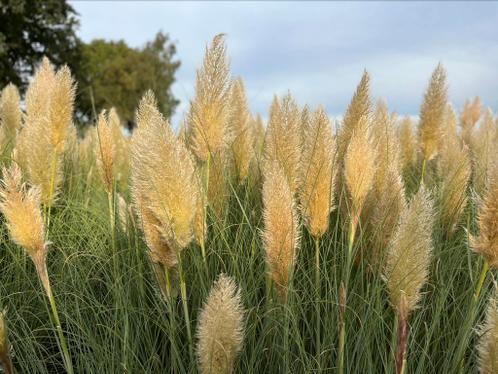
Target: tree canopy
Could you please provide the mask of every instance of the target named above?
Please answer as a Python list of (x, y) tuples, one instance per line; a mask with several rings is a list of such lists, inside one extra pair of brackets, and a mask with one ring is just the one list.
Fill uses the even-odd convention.
[(24, 90), (38, 63), (46, 55), (56, 67), (67, 63), (78, 83), (77, 115), (84, 120), (94, 119), (94, 111), (115, 106), (122, 119), (132, 124), (134, 112), (140, 98), (146, 90), (152, 89), (156, 95), (160, 109), (167, 117), (171, 116), (178, 102), (171, 93), (171, 86), (175, 80), (174, 75), (181, 62), (175, 60), (176, 47), (167, 34), (159, 32), (154, 39), (140, 48), (132, 48), (123, 41), (108, 41), (101, 39), (94, 40), (87, 44), (79, 39), (76, 32), (79, 25), (78, 14), (66, 0), (0, 0), (0, 88), (12, 82)]
[(80, 83), (80, 108), (85, 115), (92, 115), (93, 108), (107, 108), (113, 106), (117, 109), (121, 117), (129, 123), (133, 122), (134, 111), (140, 98), (146, 90), (152, 89), (157, 97), (158, 103), (163, 114), (169, 117), (178, 103), (171, 93), (171, 86), (175, 79), (174, 75), (180, 64), (178, 61), (173, 60), (176, 49), (175, 45), (170, 42), (167, 35), (159, 32), (153, 41), (149, 42), (142, 48), (131, 48), (123, 41), (107, 41), (98, 39), (82, 46), (82, 74), (84, 81)]
[(77, 73), (79, 69), (81, 40), (75, 35), (78, 25), (77, 12), (64, 0), (1, 0), (0, 5), (0, 87), (12, 82), (21, 88), (25, 87), (36, 66), (43, 56), (48, 56), (54, 64), (59, 65), (66, 63)]

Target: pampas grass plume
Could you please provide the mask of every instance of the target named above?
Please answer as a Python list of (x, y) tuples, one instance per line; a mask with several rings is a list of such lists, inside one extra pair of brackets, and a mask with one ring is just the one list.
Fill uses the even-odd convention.
[(195, 98), (191, 103), (188, 121), (191, 134), (191, 146), (194, 153), (200, 161), (206, 161), (211, 154), (216, 153), (226, 146), (227, 124), (229, 112), (230, 87), (229, 68), (226, 53), (226, 48), (223, 34), (218, 34), (213, 40), (211, 45), (207, 47), (202, 68), (197, 72)]
[(432, 74), (420, 111), (419, 134), (420, 144), (424, 160), (428, 161), (434, 158), (437, 154), (438, 148), (438, 144), (444, 122), (447, 102), (447, 95), (446, 72), (440, 63)]
[(240, 351), (242, 347), (244, 336), (244, 309), (241, 300), (241, 295), (233, 279), (221, 273), (215, 282), (203, 307), (200, 313), (197, 334), (198, 339), (197, 352), (201, 374), (229, 374), (233, 373), (236, 356)]
[(432, 202), (425, 188), (421, 187), (412, 199), (409, 205), (402, 213), (396, 230), (392, 237), (388, 246), (387, 258), (384, 273), (392, 306), (397, 310), (401, 306), (402, 297), (406, 297), (407, 314), (417, 306), (420, 300), (422, 287), (427, 280), (430, 261), (433, 249), (432, 237), (433, 223), (433, 211)]
[(334, 187), (336, 170), (333, 166), (335, 151), (335, 143), (332, 134), (332, 128), (329, 120), (323, 108), (320, 107), (314, 112), (305, 128), (303, 146), (303, 150), (301, 166), (301, 182), (300, 199), (301, 209), (305, 223), (311, 235), (319, 239), (328, 229), (329, 221), (329, 214), (332, 209), (334, 200)]
[(287, 296), (290, 278), (294, 266), (299, 239), (298, 222), (292, 190), (289, 186), (288, 181), (281, 167), (277, 162), (274, 162), (265, 169), (263, 188), (263, 200), (264, 208), (263, 212), (264, 220), (264, 226), (263, 237), (267, 266), (280, 297), (283, 301), (287, 301)]

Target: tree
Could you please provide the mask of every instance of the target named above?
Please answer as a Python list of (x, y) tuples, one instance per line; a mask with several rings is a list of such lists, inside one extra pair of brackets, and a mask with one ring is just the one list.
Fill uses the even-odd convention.
[(159, 32), (153, 41), (149, 42), (142, 48), (131, 48), (123, 41), (106, 41), (100, 38), (82, 46), (82, 63), (79, 104), (81, 112), (87, 117), (94, 117), (94, 110), (115, 106), (120, 115), (130, 126), (133, 122), (135, 109), (142, 95), (149, 89), (153, 90), (157, 98), (160, 109), (166, 117), (171, 116), (178, 101), (172, 96), (171, 87), (175, 79), (174, 74), (180, 65), (179, 61), (174, 60), (176, 49), (175, 44), (170, 41), (168, 35)]
[(80, 46), (81, 42), (76, 35), (76, 29), (78, 25), (77, 12), (64, 0), (0, 0), (0, 88), (11, 82), (23, 88), (25, 87), (36, 66), (45, 54), (56, 65), (67, 63), (74, 71), (78, 71)]

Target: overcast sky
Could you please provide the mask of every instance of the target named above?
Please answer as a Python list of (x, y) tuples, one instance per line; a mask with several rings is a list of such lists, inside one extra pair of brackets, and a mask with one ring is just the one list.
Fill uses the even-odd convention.
[(182, 63), (173, 90), (176, 97), (181, 100), (174, 122), (180, 118), (194, 92), (195, 71), (201, 63), (205, 46), (219, 32), (228, 33), (227, 41), (232, 73), (244, 77), (251, 109), (266, 116), (273, 93), (282, 94), (290, 90), (301, 104), (323, 105), (331, 116), (343, 113), (365, 68), (371, 73), (373, 96), (384, 98), (391, 109), (401, 114), (417, 114), (425, 87), (433, 69), (440, 60), (448, 71), (451, 102), (460, 107), (467, 96), (480, 95), (484, 104), (496, 109), (498, 105), (498, 2), (492, 2), (291, 2), (125, 2), (72, 1), (73, 6), (80, 15), (81, 26), (78, 34), (86, 42), (94, 38), (123, 39), (131, 46), (141, 46), (160, 30), (169, 33), (171, 39), (177, 43), (177, 55)]

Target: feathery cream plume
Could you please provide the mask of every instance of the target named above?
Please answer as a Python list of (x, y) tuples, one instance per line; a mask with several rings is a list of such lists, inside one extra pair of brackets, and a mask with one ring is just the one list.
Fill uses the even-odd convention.
[(359, 222), (360, 216), (368, 194), (372, 187), (376, 170), (376, 158), (375, 149), (370, 136), (370, 123), (367, 117), (361, 117), (354, 132), (350, 140), (344, 161), (344, 179), (348, 191), (350, 203), (351, 233), (353, 237)]
[(495, 139), (498, 135), (497, 127), (494, 122), (493, 113), (489, 107), (485, 112), (478, 131), (474, 132), (472, 138), (471, 143), (472, 160), (474, 172), (473, 173), (473, 179), (474, 188), (478, 194), (482, 195), (488, 182), (489, 173), (498, 151), (498, 144)]
[(313, 114), (305, 128), (301, 169), (301, 182), (300, 199), (301, 209), (305, 223), (311, 235), (319, 239), (328, 229), (329, 221), (329, 215), (332, 209), (334, 201), (334, 195), (335, 171), (333, 167), (335, 150), (335, 146), (330, 122), (323, 108), (319, 107)]
[(384, 251), (393, 233), (401, 213), (406, 206), (404, 185), (401, 175), (400, 148), (398, 139), (395, 132), (392, 116), (389, 115), (387, 105), (381, 100), (377, 106), (373, 123), (373, 139), (376, 149), (376, 162), (377, 166), (371, 192), (368, 196), (367, 208), (368, 212), (368, 228), (371, 232), (372, 247), (369, 258), (372, 265), (376, 268), (383, 263)]
[(197, 196), (194, 184), (196, 183), (194, 165), (189, 153), (184, 144), (177, 139), (168, 123), (158, 111), (152, 94), (148, 93), (140, 103), (137, 115), (137, 126), (132, 139), (132, 156), (131, 160), (132, 174), (132, 194), (138, 210), (137, 214), (143, 216), (144, 211), (153, 216), (162, 235), (170, 247), (180, 250), (186, 246), (192, 240), (192, 224)]
[(250, 122), (250, 115), (247, 102), (244, 85), (242, 79), (238, 77), (232, 85), (231, 104), (231, 110), (228, 123), (230, 135), (233, 139), (231, 143), (231, 148), (236, 171), (238, 175), (238, 179), (240, 183), (244, 182), (248, 175), (251, 162), (254, 156), (254, 150), (253, 146), (254, 142), (254, 129)]
[(240, 291), (233, 280), (233, 279), (221, 273), (215, 282), (203, 307), (200, 313), (197, 333), (198, 341), (197, 351), (201, 374), (229, 374), (233, 373), (236, 356), (240, 351), (242, 347), (244, 336), (244, 310), (241, 299)]
[(301, 151), (300, 123), (300, 113), (298, 107), (289, 92), (281, 101), (275, 96), (270, 108), (270, 116), (265, 138), (264, 163), (265, 167), (272, 164), (274, 161), (278, 162), (286, 177), (293, 195), (297, 192), (300, 166)]
[(128, 188), (129, 176), (130, 143), (129, 138), (125, 136), (123, 132), (120, 118), (115, 108), (110, 108), (107, 119), (112, 133), (112, 142), (114, 146), (114, 166), (113, 168), (114, 178), (118, 184), (122, 191), (124, 191)]
[(17, 133), (21, 127), (22, 114), (20, 106), (20, 97), (19, 92), (16, 86), (12, 84), (8, 84), (0, 93), (0, 128), (5, 138), (4, 145), (5, 142), (12, 143), (15, 138)]
[(95, 156), (100, 173), (103, 185), (105, 190), (108, 194), (112, 194), (114, 179), (114, 173), (116, 154), (116, 149), (113, 137), (109, 114), (104, 111), (102, 111), (99, 116), (97, 122), (97, 132), (98, 140), (95, 146)]
[(392, 306), (397, 310), (401, 306), (402, 296), (406, 298), (406, 306), (408, 313), (416, 308), (421, 296), (421, 289), (428, 277), (429, 266), (433, 248), (432, 240), (433, 220), (433, 211), (432, 202), (425, 188), (421, 187), (412, 199), (409, 205), (402, 213), (397, 227), (388, 246), (387, 258), (384, 273)]
[(197, 72), (195, 97), (190, 106), (188, 121), (191, 134), (191, 146), (194, 153), (200, 161), (207, 161), (210, 155), (216, 153), (226, 147), (227, 123), (229, 112), (230, 85), (229, 76), (229, 66), (226, 54), (226, 47), (224, 41), (224, 34), (220, 34), (214, 37), (212, 44), (206, 50), (202, 68)]
[(477, 224), (479, 232), (478, 236), (470, 236), (470, 246), (473, 251), (483, 256), (491, 268), (498, 268), (498, 225), (496, 224), (498, 221), (498, 163), (495, 163), (490, 169), (490, 173), (487, 186), (486, 191), (479, 205), (477, 219)]
[(440, 207), (439, 213), (446, 235), (451, 236), (459, 223), (468, 200), (467, 195), (467, 189), (471, 173), (471, 162), (468, 147), (460, 141), (456, 131), (450, 130), (446, 134), (444, 143), (440, 151), (439, 170), (439, 174), (441, 178), (441, 183), (439, 191)]
[(495, 294), (489, 300), (485, 321), (480, 328), (480, 335), (479, 342), (477, 346), (478, 356), (479, 372), (482, 374), (493, 374), (498, 372), (498, 301), (495, 289)]
[(424, 160), (428, 161), (432, 159), (437, 155), (439, 138), (444, 124), (447, 101), (447, 94), (446, 73), (442, 65), (438, 64), (432, 75), (420, 109), (419, 136), (422, 153)]
[(417, 140), (416, 136), (414, 132), (414, 126), (412, 120), (408, 117), (404, 117), (401, 121), (399, 126), (398, 135), (400, 146), (400, 155), (402, 167), (403, 172), (407, 172), (415, 165), (417, 158), (417, 151), (418, 147)]
[(351, 101), (344, 116), (343, 122), (339, 132), (337, 140), (338, 156), (339, 163), (344, 159), (346, 153), (351, 139), (358, 127), (362, 117), (369, 117), (371, 111), (370, 90), (370, 78), (368, 72), (364, 70), (364, 72)]
[(263, 188), (263, 196), (264, 212), (263, 210), (264, 223), (263, 240), (266, 253), (266, 261), (271, 278), (272, 278), (281, 299), (286, 303), (290, 277), (293, 270), (299, 241), (298, 218), (296, 212), (293, 193), (289, 186), (288, 181), (280, 165), (276, 161), (265, 168)]
[(460, 115), (460, 123), (462, 130), (462, 138), (467, 145), (470, 145), (472, 137), (473, 130), (481, 115), (481, 107), (482, 107), (480, 98), (477, 95), (472, 101), (466, 100), (464, 107)]

